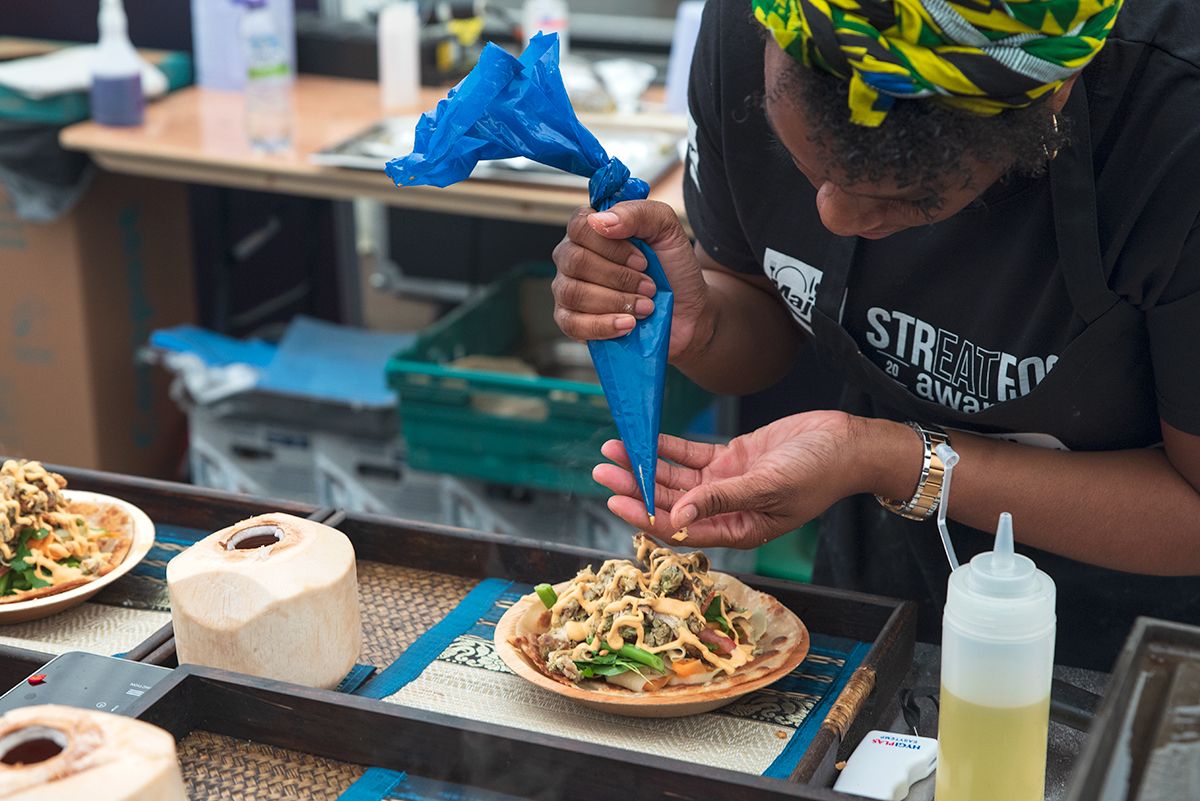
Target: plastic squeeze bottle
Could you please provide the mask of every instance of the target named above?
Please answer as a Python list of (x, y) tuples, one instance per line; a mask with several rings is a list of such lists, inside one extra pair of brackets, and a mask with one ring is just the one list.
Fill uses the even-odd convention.
[(127, 18), (120, 0), (101, 0), (98, 20), (99, 40), (92, 64), (92, 80), (90, 95), (92, 117), (97, 123), (110, 126), (135, 126), (143, 124), (144, 98), (141, 82), (141, 61), (129, 39), (127, 29)]
[(1055, 610), (1056, 588), (1051, 578), (1037, 568), (1030, 558), (1013, 552), (1012, 516), (1001, 513), (993, 551), (981, 553), (951, 573), (944, 613), (941, 664), (941, 683), (935, 801), (1039, 801), (1043, 799), (1056, 619)]

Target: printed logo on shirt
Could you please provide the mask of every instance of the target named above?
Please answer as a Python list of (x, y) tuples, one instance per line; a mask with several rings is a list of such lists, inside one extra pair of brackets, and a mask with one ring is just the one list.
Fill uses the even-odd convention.
[(866, 342), (876, 349), (876, 361), (885, 372), (919, 397), (965, 413), (975, 413), (995, 404), (1027, 395), (1043, 380), (1058, 360), (1058, 356), (1018, 355), (987, 349), (956, 334), (905, 313), (876, 306), (867, 311)]
[(812, 334), (812, 313), (823, 272), (804, 262), (767, 247), (764, 254), (763, 271), (774, 283), (787, 304), (794, 318), (808, 333)]

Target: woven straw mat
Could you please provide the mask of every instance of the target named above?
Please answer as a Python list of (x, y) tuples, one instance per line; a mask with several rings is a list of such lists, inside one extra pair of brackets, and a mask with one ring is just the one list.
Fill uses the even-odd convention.
[(272, 799), (304, 799), (314, 801), (333, 801), (366, 771), (365, 767), (201, 731), (194, 731), (178, 744), (178, 755), (189, 798), (193, 801), (232, 799), (239, 801), (254, 801)]
[(363, 647), (358, 661), (382, 669), (391, 665), (407, 647), (454, 609), (479, 582), (473, 579), (374, 562), (359, 562), (357, 566), (363, 626)]

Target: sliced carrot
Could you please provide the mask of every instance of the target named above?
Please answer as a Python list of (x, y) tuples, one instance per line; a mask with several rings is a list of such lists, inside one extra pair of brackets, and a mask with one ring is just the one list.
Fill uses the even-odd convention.
[(686, 677), (705, 672), (708, 669), (700, 659), (691, 658), (675, 661), (671, 666), (673, 671), (678, 675), (682, 677)]
[(659, 690), (666, 686), (670, 678), (669, 673), (660, 677), (646, 680), (646, 683), (643, 689), (644, 692)]

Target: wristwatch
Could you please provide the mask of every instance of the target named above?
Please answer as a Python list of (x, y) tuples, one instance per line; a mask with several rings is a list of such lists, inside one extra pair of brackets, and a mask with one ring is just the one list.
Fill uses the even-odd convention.
[(876, 495), (877, 501), (885, 508), (906, 518), (919, 521), (929, 519), (937, 509), (941, 496), (945, 467), (935, 450), (939, 444), (950, 442), (944, 430), (936, 426), (923, 426), (909, 420), (908, 425), (921, 436), (924, 444), (924, 455), (921, 473), (914, 495), (906, 502), (889, 499)]

